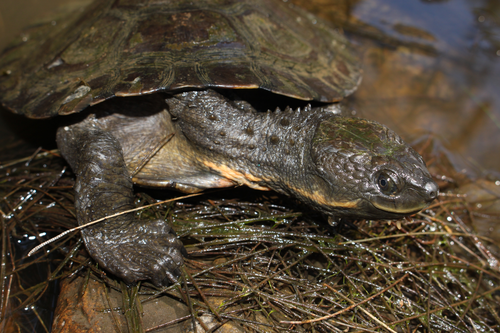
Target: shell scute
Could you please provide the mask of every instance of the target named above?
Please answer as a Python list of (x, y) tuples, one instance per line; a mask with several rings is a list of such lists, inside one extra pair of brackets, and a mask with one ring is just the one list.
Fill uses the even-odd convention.
[[(128, 96), (180, 89), (205, 88), (265, 89), (275, 93), (304, 100), (316, 100), (326, 102), (338, 101), (356, 89), (361, 76), (357, 58), (353, 56), (344, 37), (327, 25), (311, 15), (281, 1), (263, 0), (205, 0), (195, 1), (99, 0), (86, 7), (55, 21), (51, 20), (32, 26), (1, 55), (0, 62), (0, 98), (5, 106), (17, 113), (34, 118), (45, 118), (57, 115), (78, 112), (84, 108), (115, 96)], [(85, 94), (78, 93), (81, 82), (85, 82)]]

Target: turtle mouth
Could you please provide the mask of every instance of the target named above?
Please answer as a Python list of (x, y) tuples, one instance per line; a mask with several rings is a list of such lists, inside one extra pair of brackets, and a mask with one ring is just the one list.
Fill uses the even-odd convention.
[(374, 207), (380, 210), (391, 213), (399, 215), (407, 215), (418, 212), (428, 206), (428, 202), (423, 202), (419, 204), (406, 205), (402, 204), (396, 204), (395, 201), (397, 200), (387, 201), (388, 200), (378, 201), (379, 200), (371, 202)]
[(419, 211), (425, 208), (436, 198), (437, 194), (435, 182), (431, 181), (424, 186), (425, 191), (413, 188), (409, 188), (398, 196), (392, 196), (382, 195), (374, 197), (371, 201), (371, 204), (378, 209), (389, 213), (401, 215), (408, 215)]

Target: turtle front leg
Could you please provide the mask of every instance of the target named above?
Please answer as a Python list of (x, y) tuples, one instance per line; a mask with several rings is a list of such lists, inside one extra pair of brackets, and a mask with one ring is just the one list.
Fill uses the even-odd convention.
[[(138, 220), (132, 212), (117, 217), (108, 219), (82, 230), (82, 234), (89, 254), (97, 261), (102, 268), (129, 283), (141, 280), (149, 280), (156, 285), (163, 285), (169, 282), (175, 282), (180, 274), (179, 268), (183, 263), (183, 254), (186, 253), (181, 241), (177, 238), (175, 232), (162, 220)], [(101, 129), (92, 118), (76, 124), (59, 128), (57, 135), (57, 143), (62, 154), (70, 164), (77, 177), (75, 187), (75, 204), (79, 226), (94, 220), (133, 208), (133, 185), (124, 160), (121, 145), (111, 134)]]

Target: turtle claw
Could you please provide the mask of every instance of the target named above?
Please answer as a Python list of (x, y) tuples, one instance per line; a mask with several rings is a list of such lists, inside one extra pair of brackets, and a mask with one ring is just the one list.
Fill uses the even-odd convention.
[(112, 221), (113, 224), (118, 223), (123, 226), (123, 232), (106, 233), (106, 229), (100, 228), (98, 233), (89, 230), (84, 233), (85, 241), (88, 252), (106, 270), (129, 284), (144, 280), (148, 280), (157, 286), (162, 286), (175, 283), (181, 274), (180, 268), (183, 263), (183, 256), (187, 254), (181, 242), (177, 237), (174, 231), (163, 220), (147, 221), (130, 221), (133, 216), (127, 216), (126, 221)]

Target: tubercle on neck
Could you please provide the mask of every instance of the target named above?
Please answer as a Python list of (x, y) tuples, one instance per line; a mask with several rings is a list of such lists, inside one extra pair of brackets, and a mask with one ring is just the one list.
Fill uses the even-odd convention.
[[(306, 173), (314, 172), (310, 154), (312, 140), (318, 125), (323, 119), (332, 116), (329, 112), (318, 109), (305, 108), (293, 110), (292, 109), (258, 112), (252, 109), (239, 108), (226, 99), (210, 95), (207, 102), (206, 93), (203, 99), (192, 98), (184, 104), (182, 111), (175, 114), (178, 119), (177, 124), (199, 154), (195, 154), (199, 163), (225, 177), (252, 187), (261, 189), (270, 188), (283, 193), (292, 194), (291, 184), (296, 184), (304, 181)], [(241, 180), (244, 175), (245, 181)]]

